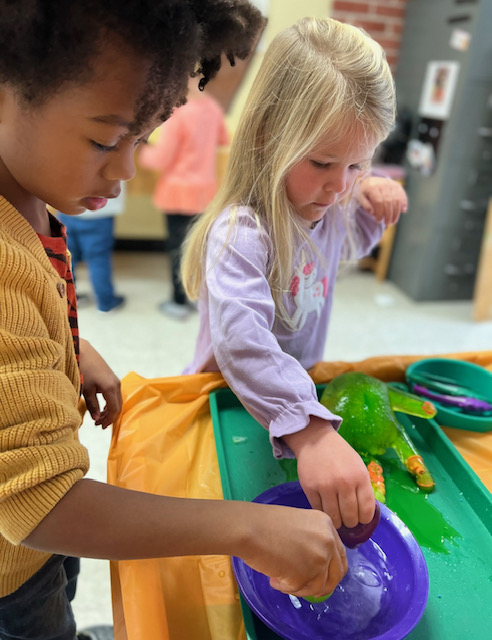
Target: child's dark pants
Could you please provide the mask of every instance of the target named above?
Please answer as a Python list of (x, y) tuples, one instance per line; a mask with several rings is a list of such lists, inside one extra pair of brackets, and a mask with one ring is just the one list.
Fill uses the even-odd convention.
[(56, 555), (51, 557), (44, 566), (15, 592), (5, 597), (0, 599), (0, 640), (76, 640), (76, 626), (70, 602), (74, 597), (77, 577), (79, 572), (80, 559)]

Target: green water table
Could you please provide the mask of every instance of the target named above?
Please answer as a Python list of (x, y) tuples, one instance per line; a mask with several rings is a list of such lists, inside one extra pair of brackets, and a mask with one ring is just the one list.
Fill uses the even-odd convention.
[[(421, 493), (393, 453), (389, 452), (380, 458), (386, 479), (387, 504), (408, 526), (421, 546), (429, 569), (430, 587), (427, 607), (419, 623), (407, 637), (412, 640), (485, 640), (492, 637), (492, 496), (434, 420), (421, 419), (398, 413), (397, 418), (420, 452), (436, 483), (436, 490), (430, 494)], [(276, 461), (272, 455), (268, 434), (247, 412), (228, 388), (210, 394), (210, 404), (223, 490), (225, 499), (251, 500), (268, 488), (297, 478), (295, 460)], [(248, 640), (279, 640), (279, 636), (262, 623), (242, 600), (241, 604)], [(318, 385), (319, 396), (326, 385)]]

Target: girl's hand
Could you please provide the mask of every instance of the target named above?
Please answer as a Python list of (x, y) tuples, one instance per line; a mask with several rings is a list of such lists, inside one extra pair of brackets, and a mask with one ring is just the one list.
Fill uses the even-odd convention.
[[(102, 357), (86, 340), (80, 339), (80, 368), (83, 378), (83, 394), (88, 410), (96, 425), (101, 425), (103, 429), (112, 424), (122, 409), (122, 401), (120, 381)], [(104, 397), (106, 404), (102, 412), (97, 397), (98, 392)]]
[(401, 213), (407, 212), (408, 203), (407, 196), (401, 184), (397, 181), (382, 177), (368, 177), (361, 181), (359, 186), (358, 199), (361, 206), (379, 222), (383, 222), (387, 225), (396, 223)]
[(247, 550), (239, 554), (252, 568), (269, 576), (272, 588), (297, 596), (325, 596), (331, 593), (348, 570), (345, 549), (329, 517), (323, 511), (268, 505), (254, 505), (247, 519), (252, 533), (246, 544)]
[(303, 430), (283, 438), (296, 455), (299, 481), (313, 509), (321, 509), (329, 515), (337, 529), (343, 524), (350, 528), (360, 523), (368, 524), (372, 519), (375, 511), (375, 500), (367, 468), (359, 455), (326, 421), (319, 418), (312, 418), (310, 424)]

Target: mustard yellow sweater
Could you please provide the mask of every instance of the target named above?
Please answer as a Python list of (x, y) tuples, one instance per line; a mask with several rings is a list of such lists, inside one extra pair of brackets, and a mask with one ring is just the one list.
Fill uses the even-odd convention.
[(79, 443), (77, 433), (81, 423), (78, 407), (80, 380), (67, 313), (66, 286), (53, 267), (42, 244), (34, 230), (12, 205), (0, 196), (0, 597), (12, 593), (38, 570), (51, 555), (23, 547), (22, 542), (70, 489), (87, 472), (89, 463), (87, 450)]

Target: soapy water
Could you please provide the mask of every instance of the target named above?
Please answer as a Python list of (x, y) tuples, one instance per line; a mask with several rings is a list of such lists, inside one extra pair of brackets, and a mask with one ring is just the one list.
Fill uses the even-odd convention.
[[(360, 640), (361, 634), (370, 626), (372, 635), (379, 628), (384, 629), (385, 607), (389, 607), (389, 603), (385, 597), (388, 591), (388, 585), (393, 578), (387, 568), (387, 558), (380, 548), (376, 561), (378, 566), (368, 559), (357, 549), (346, 549), (349, 569), (346, 575), (328, 599), (319, 603), (311, 603), (306, 600), (292, 596), (288, 596), (292, 605), (303, 617), (304, 622), (313, 633), (321, 633), (323, 629), (332, 637), (347, 640)], [(376, 619), (381, 618), (380, 625)]]

